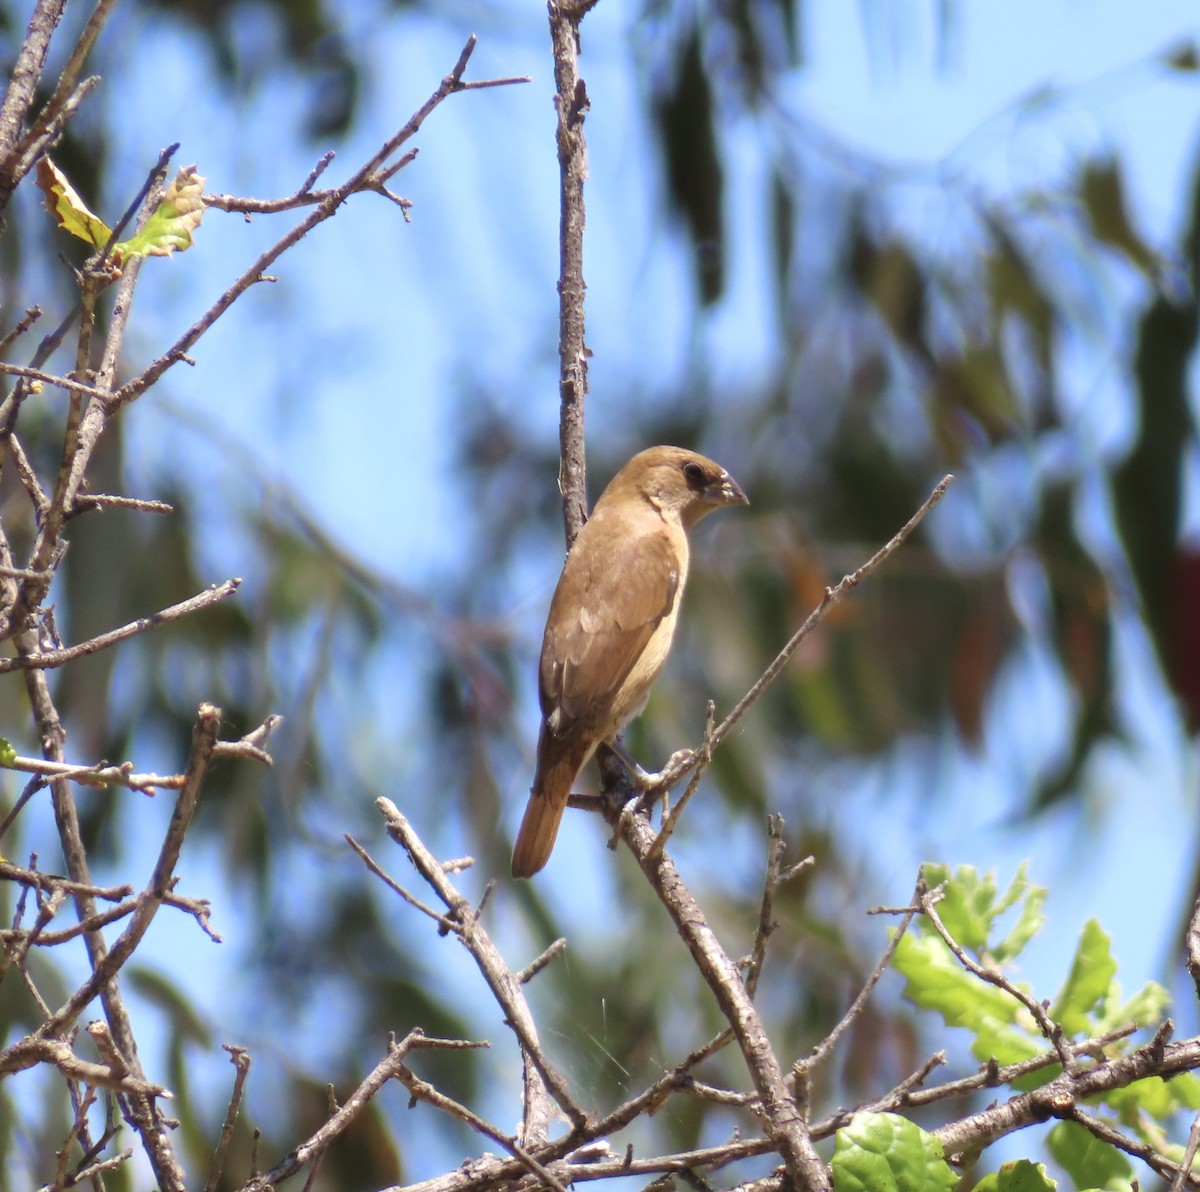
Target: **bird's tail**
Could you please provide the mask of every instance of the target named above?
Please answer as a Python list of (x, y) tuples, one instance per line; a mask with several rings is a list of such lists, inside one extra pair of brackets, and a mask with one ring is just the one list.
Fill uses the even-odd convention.
[(543, 793), (531, 793), (514, 846), (512, 861), (512, 873), (514, 878), (529, 878), (544, 867), (551, 854), (565, 807), (565, 799), (561, 801), (553, 800)]
[(540, 758), (535, 780), (515, 842), (512, 860), (513, 878), (529, 878), (542, 869), (550, 857), (575, 777), (586, 760), (586, 754), (581, 760), (578, 750), (571, 748), (545, 765), (545, 757)]

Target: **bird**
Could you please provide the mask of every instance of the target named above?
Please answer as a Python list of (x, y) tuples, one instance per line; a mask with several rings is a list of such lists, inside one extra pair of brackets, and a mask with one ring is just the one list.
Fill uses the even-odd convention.
[(637, 453), (620, 469), (603, 492), (568, 553), (550, 605), (540, 655), (538, 683), (541, 718), (534, 779), (511, 859), (513, 878), (530, 878), (547, 864), (575, 778), (602, 743), (609, 743), (643, 708), (670, 650), (689, 566), (688, 534), (702, 518), (721, 508), (749, 504), (744, 491), (721, 465), (698, 453), (676, 446), (654, 446)]

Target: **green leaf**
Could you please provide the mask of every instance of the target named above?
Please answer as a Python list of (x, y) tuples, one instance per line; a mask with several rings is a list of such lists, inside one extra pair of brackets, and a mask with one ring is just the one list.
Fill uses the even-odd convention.
[(1093, 234), (1097, 240), (1123, 253), (1129, 261), (1151, 279), (1158, 273), (1158, 261), (1134, 228), (1124, 194), (1124, 185), (1119, 166), (1114, 160), (1092, 160), (1086, 165), (1079, 186), (1080, 197)]
[(1123, 1004), (1119, 1004), (1119, 988), (1114, 982), (1111, 1008), (1106, 1008), (1103, 1018), (1097, 1025), (1103, 1030), (1117, 1027), (1132, 1021), (1140, 1027), (1159, 1024), (1170, 1004), (1170, 995), (1164, 987), (1153, 981), (1147, 983), (1139, 992)]
[(981, 877), (973, 866), (962, 866), (952, 874), (946, 866), (925, 864), (921, 869), (929, 887), (944, 885), (944, 895), (937, 907), (938, 913), (951, 936), (962, 946), (979, 955), (986, 947), (988, 934), (994, 914), (997, 890), (993, 874), (989, 873)]
[(854, 1115), (849, 1124), (837, 1132), (835, 1150), (831, 1165), (836, 1192), (939, 1192), (942, 1188), (948, 1192), (957, 1185), (959, 1177), (944, 1160), (941, 1144), (932, 1136), (904, 1118), (890, 1113), (876, 1114), (863, 1112)]
[(1111, 954), (1111, 940), (1095, 919), (1091, 919), (1085, 924), (1066, 982), (1049, 1011), (1051, 1018), (1060, 1023), (1069, 1034), (1086, 1033), (1094, 1029), (1093, 1012), (1108, 998), (1117, 969), (1117, 965)]
[(1048, 1177), (1044, 1165), (1023, 1159), (1003, 1164), (997, 1173), (986, 1175), (975, 1187), (975, 1192), (1053, 1192), (1057, 1187), (1057, 1183)]
[(1159, 1076), (1146, 1077), (1123, 1088), (1113, 1089), (1104, 1095), (1104, 1102), (1117, 1112), (1124, 1123), (1130, 1126), (1140, 1126), (1139, 1117), (1142, 1113), (1157, 1122), (1163, 1122), (1179, 1109), (1195, 1110), (1199, 1106), (1200, 1082), (1193, 1073), (1185, 1073), (1166, 1082)]
[(0, 738), (0, 766), (10, 767), (14, 764), (17, 755), (15, 749), (8, 740), (4, 738)]
[(1032, 887), (1029, 891), (1017, 921), (1013, 928), (1003, 940), (990, 950), (995, 964), (1002, 965), (1008, 963), (1016, 958), (1030, 941), (1041, 929), (1045, 922), (1043, 910), (1047, 891), (1045, 887)]
[(976, 1035), (970, 1049), (977, 1059), (984, 1061), (994, 1058), (1001, 1064), (1018, 1062), (1037, 1054), (1042, 1046), (1022, 1005), (1007, 993), (983, 982), (965, 970), (939, 938), (909, 933), (900, 941), (892, 965), (906, 980), (904, 995), (920, 1007), (938, 1012), (948, 1025), (964, 1027)]
[(199, 225), (204, 213), (203, 194), (204, 178), (198, 175), (194, 164), (180, 170), (157, 207), (136, 235), (114, 247), (114, 255), (120, 262), (134, 256), (169, 255), (177, 249), (181, 251), (192, 245), (192, 234)]
[[(131, 257), (164, 256), (191, 246), (193, 234), (204, 214), (203, 191), (204, 180), (193, 165), (181, 169), (144, 225), (135, 235), (114, 245), (111, 252), (112, 262), (119, 267)], [(46, 206), (61, 228), (101, 249), (108, 241), (112, 230), (89, 209), (62, 173), (48, 157), (38, 162), (37, 183), (46, 196)]]
[(1132, 1167), (1121, 1153), (1110, 1145), (1099, 1141), (1086, 1129), (1073, 1122), (1058, 1122), (1047, 1136), (1047, 1145), (1052, 1157), (1068, 1174), (1079, 1188), (1113, 1189), (1127, 1187), (1132, 1175)]
[[(1043, 908), (1047, 891), (1044, 887), (1029, 884), (1026, 862), (1021, 864), (1007, 890), (1000, 895), (993, 871), (982, 875), (972, 866), (961, 866), (951, 874), (947, 866), (926, 862), (922, 871), (928, 886), (944, 885), (944, 897), (938, 905), (938, 913), (951, 936), (966, 949), (996, 965), (1008, 962), (1019, 954), (1044, 923)], [(997, 919), (1018, 904), (1021, 908), (1017, 923), (1002, 941), (993, 945), (989, 940)]]

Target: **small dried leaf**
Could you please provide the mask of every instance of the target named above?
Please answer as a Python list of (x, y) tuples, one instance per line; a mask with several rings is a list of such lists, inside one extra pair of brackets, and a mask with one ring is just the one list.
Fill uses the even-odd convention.
[(90, 210), (59, 169), (47, 156), (39, 160), (37, 167), (37, 182), (45, 197), (46, 206), (60, 227), (97, 248), (102, 248), (107, 242), (112, 230)]

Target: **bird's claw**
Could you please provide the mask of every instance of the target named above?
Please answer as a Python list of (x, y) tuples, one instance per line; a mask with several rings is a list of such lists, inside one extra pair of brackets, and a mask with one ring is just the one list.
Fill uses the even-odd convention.
[(652, 792), (661, 787), (667, 779), (672, 778), (677, 770), (688, 762), (695, 752), (688, 747), (674, 752), (659, 772), (648, 772), (635, 762), (629, 767), (632, 779), (643, 793)]

